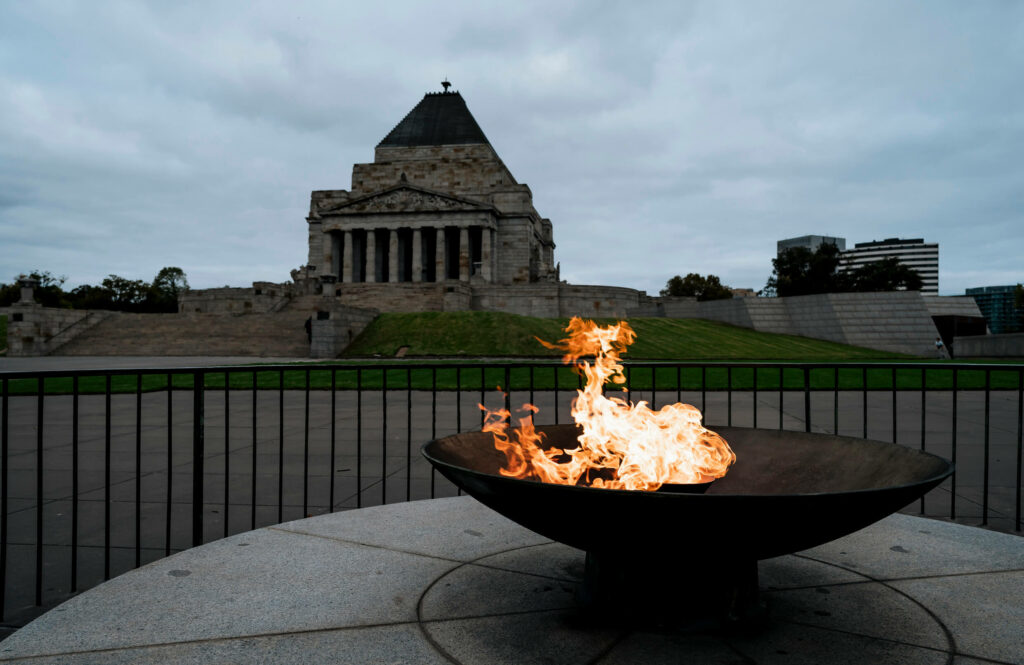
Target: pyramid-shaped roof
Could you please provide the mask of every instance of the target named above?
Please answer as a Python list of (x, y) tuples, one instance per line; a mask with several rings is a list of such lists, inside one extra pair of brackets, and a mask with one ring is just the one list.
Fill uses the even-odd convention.
[(488, 140), (473, 117), (460, 93), (456, 92), (441, 92), (439, 93), (428, 93), (378, 145), (378, 147), (403, 147), (460, 144), (489, 144)]

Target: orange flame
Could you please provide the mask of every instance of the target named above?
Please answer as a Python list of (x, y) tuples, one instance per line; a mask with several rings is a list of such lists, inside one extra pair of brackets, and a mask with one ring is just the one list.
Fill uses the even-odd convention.
[(500, 471), (502, 475), (519, 478), (535, 477), (544, 482), (609, 488), (654, 491), (664, 483), (679, 484), (703, 483), (724, 476), (736, 457), (723, 438), (702, 427), (700, 410), (688, 404), (669, 404), (654, 412), (644, 400), (634, 404), (617, 397), (606, 397), (602, 390), (606, 382), (620, 384), (625, 381), (620, 357), (637, 336), (625, 320), (606, 328), (574, 316), (566, 329), (570, 336), (555, 345), (538, 339), (546, 347), (566, 351), (563, 360), (587, 378), (585, 387), (578, 391), (571, 410), (572, 416), (582, 430), (576, 449), (540, 448), (544, 435), (534, 429), (532, 416), (539, 410), (529, 403), (522, 407), (528, 414), (518, 420), (519, 427), (509, 432), (508, 424), (511, 414), (505, 409), (491, 411), (480, 405), (486, 414), (483, 430), (493, 434), (496, 447), (506, 455), (506, 466)]

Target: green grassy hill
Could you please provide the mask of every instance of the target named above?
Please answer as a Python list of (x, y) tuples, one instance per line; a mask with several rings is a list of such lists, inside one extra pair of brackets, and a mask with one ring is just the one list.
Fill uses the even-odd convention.
[[(381, 314), (346, 350), (342, 357), (393, 357), (403, 347), (407, 347), (405, 357), (424, 356), (559, 357), (561, 353), (543, 347), (534, 337), (554, 342), (562, 338), (568, 319), (548, 319), (493, 312), (426, 312)], [(907, 356), (801, 337), (758, 332), (721, 323), (695, 319), (633, 318), (628, 321), (637, 334), (637, 340), (629, 349), (625, 359), (644, 360), (775, 360), (830, 361), (899, 358)]]

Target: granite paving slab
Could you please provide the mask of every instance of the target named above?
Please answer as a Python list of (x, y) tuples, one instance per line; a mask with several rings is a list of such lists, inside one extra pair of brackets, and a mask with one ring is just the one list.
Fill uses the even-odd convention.
[(641, 663), (930, 664), (1023, 663), (1024, 538), (896, 514), (862, 531), (813, 550), (760, 562), (762, 595), (770, 608), (767, 623), (758, 630), (685, 631), (668, 621), (664, 626), (611, 624), (579, 610), (573, 597), (583, 573), (584, 553), (534, 535), (466, 497), (387, 505), (320, 516), (237, 535), (151, 563), (72, 598), (0, 643), (0, 662), (63, 663), (330, 663)]
[[(930, 609), (956, 636), (958, 650), (965, 654), (996, 658), (1002, 661), (1024, 665), (1024, 569), (1019, 571), (908, 580), (894, 581), (889, 584)], [(972, 630), (977, 626), (984, 626), (985, 630)]]
[[(1019, 536), (1001, 533), (934, 520), (923, 520), (913, 516), (895, 514), (858, 532), (855, 538), (843, 538), (802, 552), (808, 557), (837, 564), (869, 576), (889, 579), (909, 577), (1024, 569), (1024, 540)], [(847, 546), (852, 542), (855, 548)]]
[(477, 502), (455, 497), (415, 502), (415, 520), (411, 521), (400, 511), (354, 511), (347, 513), (340, 529), (337, 514), (330, 514), (283, 524), (274, 528), (300, 533), (341, 539), (351, 542), (462, 561), (468, 561), (520, 546), (547, 543), (551, 541), (509, 520)]

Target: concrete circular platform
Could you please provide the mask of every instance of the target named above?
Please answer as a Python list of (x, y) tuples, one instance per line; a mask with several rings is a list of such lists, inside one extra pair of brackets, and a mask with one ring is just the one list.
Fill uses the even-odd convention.
[(582, 620), (572, 600), (583, 571), (583, 554), (521, 528), (467, 497), (398, 504), (322, 516), (240, 534), (166, 558), (111, 580), (59, 606), (0, 643), (0, 662), (93, 663), (618, 663), (1024, 663), (1024, 538), (896, 514), (858, 533), (806, 552), (760, 562), (761, 587), (772, 612), (768, 628), (753, 636), (704, 635), (589, 626)]

